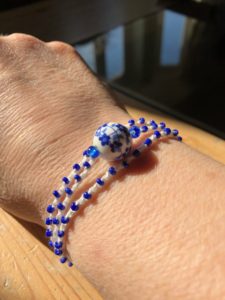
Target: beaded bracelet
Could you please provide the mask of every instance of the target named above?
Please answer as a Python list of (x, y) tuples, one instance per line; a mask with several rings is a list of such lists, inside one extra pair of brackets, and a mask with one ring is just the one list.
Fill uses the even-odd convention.
[[(48, 216), (45, 221), (47, 227), (45, 236), (49, 238), (49, 246), (53, 248), (55, 254), (60, 257), (60, 262), (64, 263), (68, 260), (68, 266), (74, 265), (65, 253), (64, 237), (67, 226), (72, 217), (77, 213), (81, 206), (92, 198), (93, 194), (100, 190), (110, 178), (116, 175), (120, 170), (129, 166), (129, 162), (136, 157), (140, 156), (144, 149), (149, 148), (155, 140), (165, 136), (175, 137), (178, 141), (182, 141), (181, 136), (178, 136), (178, 130), (168, 128), (164, 122), (157, 124), (153, 119), (147, 123), (143, 117), (136, 122), (131, 118), (126, 126), (112, 122), (106, 123), (99, 127), (95, 133), (93, 141), (93, 145), (83, 152), (83, 158), (80, 163), (75, 163), (72, 170), (68, 176), (62, 178), (62, 184), (58, 190), (53, 191), (54, 198), (52, 204), (48, 205), (47, 210)], [(80, 198), (76, 200), (72, 199), (76, 190), (87, 175), (92, 166), (98, 161), (99, 157), (102, 157), (108, 161), (120, 161), (118, 167), (110, 166), (102, 177), (97, 178), (95, 184), (82, 194)], [(132, 140), (141, 136), (139, 135), (152, 132), (136, 149), (132, 148)]]

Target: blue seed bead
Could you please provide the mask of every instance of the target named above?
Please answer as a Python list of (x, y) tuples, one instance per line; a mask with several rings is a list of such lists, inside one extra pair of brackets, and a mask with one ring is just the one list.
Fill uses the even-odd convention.
[(83, 164), (83, 166), (87, 168), (87, 169), (91, 167), (90, 163), (87, 161), (86, 160)]
[(69, 267), (72, 267), (73, 265), (72, 261), (71, 263), (70, 261), (68, 264)]
[(108, 171), (111, 175), (115, 175), (117, 173), (115, 168), (114, 167), (110, 167), (108, 170)]
[(63, 237), (64, 235), (64, 231), (62, 231), (58, 230), (58, 237)]
[(53, 242), (50, 240), (48, 243), (49, 246), (52, 247), (54, 246)]
[(145, 145), (150, 146), (152, 144), (152, 140), (149, 138), (147, 138), (144, 142)]
[(157, 124), (154, 120), (151, 120), (149, 123), (151, 127), (152, 125), (152, 128), (153, 130), (157, 129), (158, 125)]
[(156, 138), (160, 138), (161, 136), (160, 132), (156, 130), (155, 132), (154, 130), (154, 136), (155, 134)]
[(182, 141), (182, 137), (180, 136), (178, 136), (177, 139), (178, 141)]
[(58, 202), (57, 208), (60, 210), (64, 210), (65, 208), (65, 206), (60, 202), (59, 204)]
[(60, 249), (56, 249), (55, 248), (54, 253), (59, 256), (62, 254), (62, 250)]
[(141, 152), (137, 149), (135, 149), (132, 154), (132, 155), (136, 157), (140, 156)]
[(179, 132), (177, 129), (173, 129), (175, 130), (172, 130), (172, 134), (175, 136), (177, 136)]
[(88, 149), (88, 153), (90, 157), (95, 158), (97, 158), (100, 154), (99, 150), (95, 147), (94, 146), (90, 146)]
[(46, 237), (51, 237), (52, 235), (52, 230), (48, 229), (46, 229), (46, 233), (45, 231)]
[(76, 174), (74, 176), (75, 181), (76, 179), (78, 183), (79, 182), (80, 182), (82, 178), (81, 177), (80, 175)]
[(144, 124), (145, 122), (145, 120), (142, 116), (140, 119), (139, 117), (139, 122), (140, 124)]
[(73, 169), (77, 171), (80, 170), (80, 165), (77, 163), (76, 162), (73, 166)]
[(61, 256), (60, 261), (62, 264), (66, 262), (67, 260), (67, 258), (66, 257), (62, 257)]
[(85, 192), (84, 191), (83, 196), (85, 199), (90, 199), (92, 196), (93, 195), (87, 192)]
[(73, 191), (68, 187), (65, 188), (65, 193), (68, 195), (72, 195), (73, 193)]
[(57, 250), (58, 249), (62, 248), (63, 244), (62, 241), (58, 241), (60, 242), (56, 241), (54, 244), (54, 246)]
[(171, 133), (171, 129), (170, 128), (166, 128), (163, 130), (166, 135), (169, 135)]
[(160, 128), (163, 129), (164, 129), (166, 125), (165, 122), (161, 122), (159, 125)]
[(136, 123), (135, 122), (133, 119), (130, 119), (128, 122), (129, 125), (132, 126)]
[(58, 225), (59, 224), (59, 220), (55, 217), (53, 219), (53, 224)]
[(63, 177), (62, 180), (65, 184), (69, 184), (70, 182), (68, 178), (67, 177)]
[(123, 161), (122, 164), (124, 168), (126, 168), (130, 165), (126, 162), (128, 161)]
[(98, 178), (96, 179), (96, 183), (97, 183), (101, 186), (105, 185), (104, 184), (104, 181), (102, 179)]
[(57, 198), (60, 198), (61, 197), (60, 193), (56, 190), (54, 190), (52, 194)]
[(86, 150), (83, 151), (83, 156), (85, 156), (89, 157), (88, 151)]
[(73, 202), (70, 207), (72, 209), (70, 210), (77, 211), (79, 210), (79, 205), (74, 202)]
[(50, 218), (46, 218), (45, 223), (47, 225), (51, 225), (52, 223), (52, 219)]
[(61, 218), (61, 222), (64, 224), (70, 223), (69, 222), (70, 219), (67, 217), (63, 216)]
[(132, 126), (129, 130), (130, 134), (132, 138), (138, 138), (140, 135), (140, 128), (136, 126)]
[(141, 131), (143, 132), (147, 132), (148, 131), (148, 127), (145, 125), (141, 127)]
[(49, 205), (47, 208), (47, 212), (50, 213), (54, 212), (55, 209), (53, 205)]

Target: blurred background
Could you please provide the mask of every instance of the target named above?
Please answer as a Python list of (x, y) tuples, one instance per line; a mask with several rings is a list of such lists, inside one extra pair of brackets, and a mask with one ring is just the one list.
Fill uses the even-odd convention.
[(61, 40), (75, 46), (81, 55), (92, 70), (117, 90), (148, 105), (153, 108), (199, 127), (225, 139), (225, 0), (102, 0), (54, 0), (0, 0), (0, 34), (9, 34), (13, 32), (21, 32), (31, 34), (45, 41), (56, 40)]

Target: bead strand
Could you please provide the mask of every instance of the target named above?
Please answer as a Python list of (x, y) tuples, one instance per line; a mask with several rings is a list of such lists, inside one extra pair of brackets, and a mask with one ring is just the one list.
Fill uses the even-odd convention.
[[(91, 188), (89, 188), (87, 192), (85, 192), (78, 200), (74, 202), (75, 207), (81, 208), (80, 207), (88, 200), (89, 200), (97, 189), (101, 188), (102, 185), (99, 186), (96, 182)], [(118, 168), (114, 167), (110, 167), (108, 171), (103, 176), (100, 180), (102, 182), (106, 183), (110, 177), (117, 174), (119, 170), (123, 168), (128, 167), (128, 162), (129, 162), (134, 159), (131, 155), (127, 160), (128, 161), (123, 161), (121, 165)], [(165, 128), (161, 132), (157, 131), (154, 131), (154, 133), (148, 137), (152, 142), (157, 139), (166, 135), (172, 134), (170, 129), (165, 127), (164, 125), (159, 127), (161, 128)], [(75, 210), (70, 208), (65, 217), (67, 221), (67, 223), (65, 224), (61, 224), (60, 228), (59, 230), (61, 236), (62, 232), (66, 233), (65, 232), (66, 228), (69, 221), (78, 210), (79, 209)], [(133, 151), (133, 156), (135, 156), (136, 157), (140, 155), (142, 151), (146, 148), (146, 144), (142, 144), (137, 148)], [(58, 243), (62, 243), (63, 246), (63, 236), (58, 238)], [(87, 197), (83, 197), (85, 193), (86, 193), (90, 196)], [(62, 254), (63, 256), (63, 251)]]
[(75, 201), (71, 204), (70, 208), (64, 217), (66, 221), (65, 223), (61, 223), (58, 233), (59, 233), (57, 241), (57, 247), (58, 245), (62, 246), (60, 247), (61, 251), (56, 251), (56, 255), (62, 256), (63, 257), (67, 260), (69, 264), (71, 263), (68, 259), (63, 252), (62, 247), (63, 249), (63, 243), (65, 231), (71, 218), (77, 213), (81, 206), (93, 197), (94, 193), (101, 189), (109, 180), (109, 179), (117, 174), (119, 170), (125, 167), (123, 163), (116, 168), (115, 166), (111, 166), (101, 178), (97, 178), (95, 184), (91, 187), (85, 192), (83, 194), (79, 199)]
[[(58, 194), (61, 196), (58, 196), (57, 201), (53, 200), (53, 203), (49, 206), (54, 208), (54, 213), (56, 207), (58, 208), (58, 212), (56, 216), (54, 218), (53, 214), (50, 214), (48, 218), (48, 220), (51, 220), (51, 224), (53, 224), (54, 225), (53, 230), (51, 225), (48, 226), (48, 231), (46, 231), (46, 235), (51, 238), (50, 239), (49, 243), (51, 247), (52, 245), (53, 247), (56, 236), (57, 228), (59, 224), (59, 219), (58, 217), (61, 213), (61, 209), (62, 211), (64, 207), (60, 201), (59, 203), (60, 198), (65, 194), (65, 190), (68, 189), (68, 185), (72, 183), (70, 182), (73, 182), (73, 174), (79, 173), (82, 169), (80, 166), (81, 166), (82, 162), (86, 160), (85, 156), (80, 163), (78, 165), (77, 163), (73, 165), (73, 169), (71, 172), (68, 177), (63, 177), (63, 186), (62, 184), (59, 190), (60, 190), (61, 194)], [(57, 192), (58, 193), (60, 193), (59, 192), (55, 191), (53, 193)]]
[[(139, 137), (141, 133), (145, 133), (149, 131), (150, 130), (154, 130), (158, 128), (162, 129), (165, 127), (165, 123), (163, 122), (162, 121), (159, 125), (153, 120), (148, 121), (147, 123), (143, 117), (141, 119), (140, 117), (136, 123), (134, 119), (129, 120), (128, 123), (127, 127), (131, 135), (131, 138), (135, 139)], [(140, 125), (142, 126), (139, 126)]]
[[(183, 140), (178, 134), (178, 130), (168, 128), (164, 122), (158, 124), (153, 120), (147, 121), (142, 117), (136, 121), (132, 119), (128, 121), (128, 125), (124, 126), (116, 123), (106, 123), (97, 129), (94, 136), (93, 145), (83, 152), (84, 157), (80, 163), (73, 166), (73, 169), (67, 177), (63, 177), (63, 182), (58, 191), (53, 192), (54, 198), (52, 204), (47, 207), (47, 211), (49, 215), (46, 219), (46, 236), (50, 238), (49, 245), (54, 248), (54, 253), (60, 257), (60, 262), (64, 264), (67, 260), (69, 267), (73, 265), (70, 259), (65, 254), (64, 235), (71, 218), (76, 215), (81, 206), (91, 199), (96, 192), (102, 189), (105, 184), (122, 169), (129, 167), (129, 162), (140, 155), (144, 150), (152, 145), (154, 141), (167, 136), (173, 136), (179, 141)], [(109, 167), (105, 173), (101, 178), (97, 178), (95, 183), (84, 192), (79, 198), (70, 204), (72, 198), (79, 185), (87, 175), (89, 171), (100, 155), (107, 160), (121, 160), (121, 162), (117, 167), (113, 166)], [(133, 139), (137, 139), (140, 135), (144, 134), (152, 132), (137, 148), (131, 150), (131, 143)], [(52, 224), (55, 226), (52, 231)], [(58, 210), (56, 214), (56, 207)]]
[[(53, 195), (56, 197), (53, 200), (52, 204), (51, 204), (47, 207), (47, 211), (49, 214), (48, 218), (46, 220), (46, 225), (49, 225), (47, 226), (46, 235), (48, 237), (50, 237), (50, 241), (49, 243), (51, 247), (52, 245), (52, 240), (54, 235), (52, 229), (52, 224), (57, 225), (58, 221), (55, 218), (53, 214), (55, 212), (55, 208), (56, 208), (59, 202), (59, 199), (64, 195), (65, 189), (71, 182), (73, 177), (73, 174), (80, 169), (80, 164), (75, 164), (76, 168), (73, 168), (73, 169), (69, 175), (68, 177), (63, 177), (62, 180), (63, 182), (60, 187), (58, 191), (57, 190), (53, 191)], [(81, 162), (81, 164), (83, 160), (87, 160), (86, 159), (85, 157)]]
[[(80, 182), (87, 174), (89, 168), (93, 165), (94, 161), (93, 157), (89, 157), (88, 151), (91, 147), (87, 150), (85, 150), (83, 154), (84, 156), (81, 162), (73, 165), (73, 169), (68, 177), (63, 177), (63, 183), (59, 190), (61, 194), (57, 191), (52, 192), (58, 197), (55, 197), (52, 204), (48, 206), (47, 211), (49, 213), (49, 206), (52, 212), (46, 220), (47, 229), (46, 232), (46, 236), (50, 238), (49, 244), (52, 248), (57, 237), (58, 227), (61, 222), (62, 212), (66, 207), (74, 191), (78, 186)], [(63, 202), (59, 202), (59, 200), (66, 192), (66, 196)], [(52, 213), (54, 213), (56, 206), (58, 209), (57, 215), (54, 217)], [(73, 184), (71, 189), (67, 186)], [(74, 185), (73, 182), (76, 180), (77, 181)], [(54, 227), (52, 231), (52, 223)]]
[(51, 240), (51, 244), (54, 248), (54, 251), (56, 255), (62, 255), (62, 252), (60, 248), (62, 247), (63, 243), (62, 244), (62, 239), (64, 235), (64, 231), (65, 223), (66, 225), (69, 221), (68, 215), (64, 216), (61, 211), (66, 210), (66, 209), (74, 192), (77, 188), (81, 182), (87, 175), (88, 172), (93, 165), (96, 161), (98, 156), (95, 156), (88, 159), (83, 159), (81, 164), (79, 165), (75, 164), (76, 166), (76, 170), (81, 172), (75, 172), (75, 173), (74, 177), (76, 181), (70, 188), (68, 186), (66, 189), (66, 195), (65, 199), (61, 202), (61, 206), (60, 207), (58, 206), (59, 210), (56, 216), (57, 223), (55, 224), (53, 232), (53, 237)]
[(133, 155), (128, 157), (127, 161), (129, 162), (132, 160), (132, 156), (133, 156), (136, 157), (140, 156), (142, 151), (148, 147), (151, 146), (153, 142), (161, 137), (167, 136), (171, 136), (176, 137), (178, 141), (182, 141), (182, 138), (177, 134), (179, 133), (177, 129), (175, 129), (171, 130), (170, 128), (166, 128), (166, 124), (163, 122), (161, 122), (158, 127), (157, 123), (156, 126), (163, 130), (159, 131), (157, 130), (153, 132), (153, 134), (146, 138), (144, 142), (142, 144), (132, 151), (132, 154)]

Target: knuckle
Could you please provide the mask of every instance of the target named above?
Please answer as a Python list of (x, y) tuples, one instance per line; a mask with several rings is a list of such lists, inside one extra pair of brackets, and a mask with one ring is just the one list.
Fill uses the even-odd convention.
[(74, 47), (73, 47), (70, 45), (66, 43), (59, 41), (53, 41), (48, 43), (47, 43), (49, 47), (50, 47), (56, 51), (62, 53), (74, 53), (75, 51)]
[(11, 34), (7, 37), (12, 41), (16, 41), (14, 42), (21, 43), (23, 46), (28, 47), (34, 48), (38, 45), (42, 43), (39, 39), (33, 36), (27, 34), (19, 33), (15, 33)]

